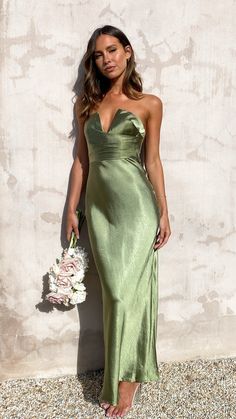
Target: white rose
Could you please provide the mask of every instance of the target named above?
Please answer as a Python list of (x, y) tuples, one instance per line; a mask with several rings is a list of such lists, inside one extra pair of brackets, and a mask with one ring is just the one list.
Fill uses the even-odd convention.
[(81, 302), (85, 301), (86, 297), (86, 292), (84, 291), (76, 291), (76, 293), (75, 291), (70, 299), (70, 303), (75, 305), (76, 304), (83, 303)]

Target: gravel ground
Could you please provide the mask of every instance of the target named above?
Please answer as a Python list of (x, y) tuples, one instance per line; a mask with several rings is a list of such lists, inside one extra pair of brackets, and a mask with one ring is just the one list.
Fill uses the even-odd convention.
[[(140, 399), (124, 418), (161, 419), (221, 419), (236, 418), (236, 358), (226, 358), (228, 359), (198, 360), (185, 362), (159, 363), (160, 375), (160, 380), (156, 382), (143, 383)], [(75, 376), (65, 376), (47, 379), (28, 379), (6, 380), (0, 383), (1, 388), (0, 401), (0, 419), (7, 419), (63, 419), (75, 419), (79, 418), (96, 419), (105, 417), (105, 413), (98, 405), (97, 398), (100, 393), (103, 379), (103, 369), (77, 375)]]

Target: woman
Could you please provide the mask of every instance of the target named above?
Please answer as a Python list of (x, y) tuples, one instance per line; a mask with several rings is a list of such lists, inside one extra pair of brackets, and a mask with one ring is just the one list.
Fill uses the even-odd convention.
[[(79, 137), (77, 155), (72, 167), (72, 175), (67, 214), (67, 239), (70, 240), (72, 229), (79, 238), (78, 223), (75, 211), (79, 202), (82, 190), (86, 185), (85, 211), (91, 248), (100, 279), (102, 289), (105, 360), (103, 388), (99, 399), (100, 405), (105, 411), (107, 417), (123, 416), (131, 409), (136, 391), (140, 388), (140, 383), (160, 379), (156, 356), (157, 289), (157, 250), (166, 244), (171, 233), (170, 229), (165, 191), (163, 170), (159, 154), (160, 130), (162, 117), (162, 102), (156, 95), (142, 93), (142, 81), (135, 69), (134, 53), (130, 43), (124, 33), (117, 28), (107, 25), (95, 30), (89, 41), (84, 59), (85, 74), (83, 90), (83, 94), (78, 95), (75, 108), (79, 127)], [(145, 169), (140, 154), (144, 145)]]

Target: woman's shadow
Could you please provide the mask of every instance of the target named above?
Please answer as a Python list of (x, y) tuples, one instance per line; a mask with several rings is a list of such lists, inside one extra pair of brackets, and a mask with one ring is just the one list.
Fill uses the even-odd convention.
[[(86, 217), (80, 231), (80, 236), (77, 245), (83, 247), (88, 255), (88, 269), (85, 274), (84, 282), (87, 294), (86, 299), (83, 303), (77, 304), (77, 308), (79, 317), (79, 330), (77, 360), (77, 377), (83, 389), (84, 399), (93, 404), (97, 404), (99, 395), (101, 391), (104, 368), (104, 348), (103, 331), (102, 308), (102, 295), (100, 282), (97, 270), (94, 261), (89, 241)], [(48, 283), (49, 277), (47, 272), (43, 277), (42, 301), (35, 306), (39, 311), (48, 313), (55, 309), (62, 311), (68, 311), (74, 308), (74, 306), (67, 307), (59, 304), (53, 305), (46, 300), (46, 294), (50, 292)], [(69, 190), (71, 179), (71, 174), (70, 172), (66, 200), (62, 216), (61, 233), (61, 244), (63, 249), (67, 248), (69, 244), (66, 238), (66, 216)], [(68, 137), (74, 140), (73, 155), (74, 160), (76, 157), (76, 139), (79, 133), (74, 104), (73, 112), (72, 129)], [(77, 79), (73, 89), (76, 95), (81, 93), (80, 87), (83, 86), (83, 66), (81, 61), (78, 71)], [(85, 195), (86, 185), (82, 192), (78, 206), (85, 215)]]

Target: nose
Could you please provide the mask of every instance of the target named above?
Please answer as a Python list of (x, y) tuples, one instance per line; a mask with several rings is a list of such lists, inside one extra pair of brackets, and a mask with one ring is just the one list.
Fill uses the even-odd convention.
[(104, 55), (104, 64), (106, 65), (108, 65), (106, 64), (110, 62), (109, 53), (109, 52), (105, 52)]

